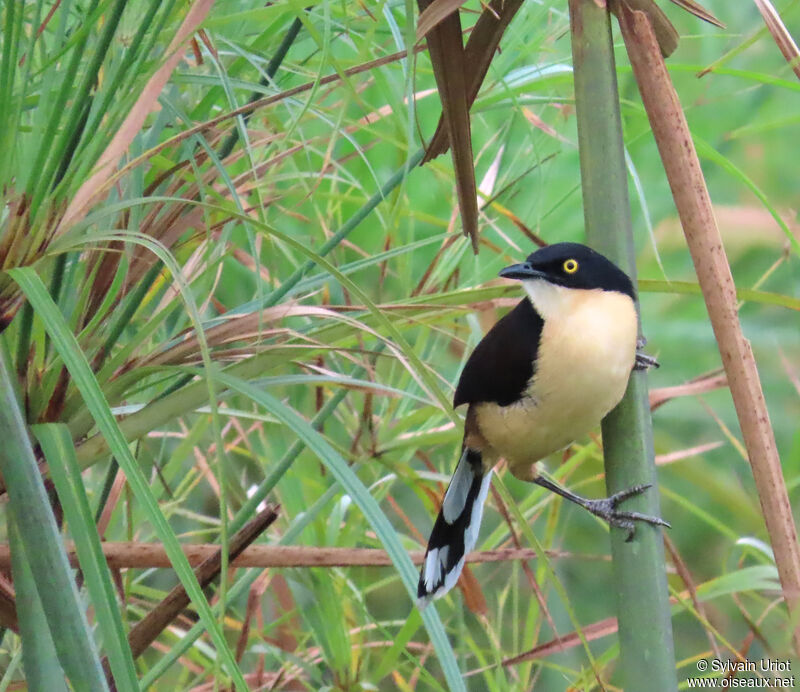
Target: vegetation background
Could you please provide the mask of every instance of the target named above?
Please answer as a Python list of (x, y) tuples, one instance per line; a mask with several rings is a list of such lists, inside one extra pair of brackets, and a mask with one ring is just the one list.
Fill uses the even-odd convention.
[[(209, 595), (217, 625), (187, 609), (135, 663), (109, 649), (178, 582), (172, 569), (115, 570), (104, 610), (89, 590), (80, 592), (98, 648), (109, 655), (119, 689), (207, 689), (244, 682), (254, 689), (447, 689), (458, 666), (469, 690), (615, 689), (616, 639), (607, 529), (594, 518), (502, 473), (488, 504), (479, 549), (545, 548), (550, 557), (475, 564), (457, 590), (420, 617), (407, 593), (416, 578), (404, 552), (422, 550), (456, 457), (461, 422), (449, 405), (461, 365), (482, 334), (518, 297), (518, 288), (496, 279), (498, 269), (531, 253), (534, 236), (549, 242), (583, 239), (566, 2), (526, 1), (505, 36), (471, 115), (481, 206), (479, 255), (461, 234), (449, 156), (415, 169), (421, 143), (433, 133), (440, 109), (427, 53), (414, 51), (416, 6), (410, 2), (176, 2), (96, 0), (90, 3), (4, 3), (0, 75), (0, 269), (32, 268), (0, 274), (1, 341), (38, 454), (81, 474), (88, 501), (80, 524), (81, 491), (68, 498), (55, 478), (67, 539), (89, 541), (95, 519), (105, 541), (226, 543), (265, 497), (281, 506), (259, 543), (345, 549), (386, 548), (395, 565), (231, 570)], [(676, 599), (673, 622), (680, 680), (696, 675), (698, 659), (740, 651), (749, 659), (790, 658), (789, 628), (757, 498), (727, 389), (700, 387), (664, 391), (696, 379), (712, 384), (720, 360), (649, 127), (621, 43), (617, 53), (645, 335), (663, 367), (652, 373), (654, 428), (664, 517), (672, 522), (669, 585)], [(727, 28), (718, 30), (671, 6), (664, 7), (683, 38), (668, 64), (695, 138), (738, 288), (746, 289), (740, 317), (755, 352), (792, 502), (800, 492), (800, 370), (797, 147), (800, 130), (800, 84), (773, 42), (753, 2), (704, 1)], [(587, 496), (604, 494), (599, 439), (591, 436), (548, 463), (550, 472)], [(12, 626), (1, 641), (2, 690), (32, 675)], [(71, 642), (38, 622), (28, 634), (46, 653)], [(800, 34), (800, 2), (775, 3), (791, 34)], [(111, 410), (131, 444), (104, 442)], [(249, 116), (219, 119), (254, 98), (270, 98)], [(481, 4), (468, 1), (462, 11), (465, 27), (473, 23)], [(33, 583), (14, 565), (17, 597)], [(183, 27), (190, 39), (186, 53), (171, 48)], [(81, 562), (87, 581), (111, 579)], [(13, 497), (0, 511), (20, 524)], [(103, 167), (103, 151), (126, 156)], [(184, 637), (199, 616), (199, 636)], [(506, 660), (534, 649), (526, 661)]]

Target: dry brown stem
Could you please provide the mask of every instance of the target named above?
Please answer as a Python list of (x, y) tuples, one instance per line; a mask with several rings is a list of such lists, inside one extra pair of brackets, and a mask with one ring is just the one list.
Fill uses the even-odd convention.
[[(366, 548), (318, 547), (266, 545), (252, 545), (230, 561), (232, 567), (280, 568), (297, 567), (370, 566), (391, 566), (392, 562), (384, 550)], [(135, 568), (170, 568), (171, 564), (162, 544), (129, 542), (103, 542), (102, 547), (108, 566), (112, 569)], [(512, 560), (531, 560), (537, 558), (537, 552), (531, 549), (514, 549), (483, 550), (468, 554), (467, 563), (501, 562)], [(197, 566), (220, 550), (217, 544), (183, 545), (184, 553), (192, 566)], [(577, 557), (590, 560), (606, 560), (606, 556), (592, 555), (575, 555), (561, 551), (546, 551), (549, 558)], [(0, 569), (8, 569), (10, 565), (10, 552), (8, 544), (0, 544)], [(74, 545), (69, 543), (66, 547), (70, 564), (75, 567), (79, 566)], [(409, 555), (415, 564), (422, 564), (424, 551), (414, 551)]]
[[(189, 604), (190, 600), (183, 585), (178, 585), (169, 592), (165, 598), (131, 629), (128, 639), (134, 659), (142, 654), (159, 635)], [(265, 509), (232, 536), (229, 543), (229, 554), (231, 558), (237, 556), (261, 534), (277, 517), (278, 508), (274, 505), (268, 505)], [(195, 575), (201, 587), (205, 587), (219, 575), (222, 563), (222, 552), (219, 546), (215, 546), (213, 552), (195, 569)], [(103, 663), (107, 670), (107, 661)]]
[(631, 9), (624, 0), (617, 0), (618, 14), (626, 47), (671, 188), (708, 311), (728, 381), (754, 477), (786, 602), (794, 624), (794, 645), (800, 652), (800, 552), (789, 499), (753, 354), (749, 342), (744, 338), (738, 316), (735, 286), (698, 158), (685, 117), (661, 55), (655, 35), (646, 14)]

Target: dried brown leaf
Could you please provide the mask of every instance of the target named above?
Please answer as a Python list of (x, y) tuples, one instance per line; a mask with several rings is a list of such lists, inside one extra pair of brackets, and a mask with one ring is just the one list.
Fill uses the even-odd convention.
[[(157, 637), (181, 612), (189, 604), (190, 600), (183, 586), (179, 585), (172, 589), (164, 599), (132, 628), (128, 636), (131, 652), (135, 658), (142, 654)], [(265, 509), (232, 536), (228, 545), (229, 555), (232, 561), (274, 522), (278, 515), (278, 506), (268, 505)], [(201, 587), (205, 587), (219, 574), (222, 562), (221, 548), (217, 548), (214, 553), (196, 568), (195, 574)], [(108, 662), (104, 659), (104, 667), (108, 673)]]
[(662, 56), (669, 57), (678, 46), (679, 36), (676, 30), (662, 10), (655, 4), (654, 0), (615, 0), (609, 3), (611, 11), (619, 18), (619, 5), (624, 5), (631, 11), (638, 10), (647, 15), (653, 28)]
[[(443, 110), (443, 118), (446, 124), (452, 151), (456, 187), (464, 234), (470, 238), (475, 254), (478, 250), (478, 209), (470, 124), (465, 78), (466, 63), (464, 57), (459, 12), (453, 12), (440, 21), (427, 35), (427, 44)], [(418, 0), (421, 14), (432, 4), (425, 0)]]
[[(527, 562), (523, 562), (521, 566), (531, 589), (535, 596), (545, 618), (552, 631), (557, 635), (558, 629), (555, 623), (548, 605), (546, 597), (538, 583), (535, 575)], [(493, 486), (491, 489), (493, 499), (498, 510), (507, 525), (512, 540), (516, 548), (521, 548), (521, 543), (509, 511), (500, 494)]]
[(784, 57), (790, 65), (798, 78), (800, 78), (800, 50), (780, 17), (780, 15), (769, 0), (754, 0), (755, 3), (769, 31)]
[(634, 74), (675, 201), (721, 355), (757, 489), (763, 514), (774, 552), (784, 598), (794, 625), (794, 647), (800, 652), (800, 550), (790, 502), (752, 348), (743, 335), (739, 319), (735, 285), (700, 164), (680, 102), (658, 48), (656, 36), (646, 14), (631, 10), (625, 1), (618, 5), (621, 29)]
[[(665, 532), (663, 538), (665, 547), (669, 553), (673, 564), (679, 577), (683, 580), (685, 586), (690, 595), (695, 610), (702, 616), (703, 620), (708, 621), (708, 617), (704, 605), (698, 598), (695, 582), (688, 567), (682, 558), (677, 547)], [(715, 637), (713, 633), (704, 628), (706, 634), (708, 638), (711, 649), (714, 653), (716, 659), (721, 659), (722, 656)]]
[(563, 143), (571, 144), (569, 140), (558, 133), (552, 126), (548, 124), (532, 111), (526, 107), (523, 107), (522, 112), (526, 120), (534, 127), (551, 137), (558, 140)]
[(482, 590), (481, 584), (470, 567), (466, 564), (459, 578), (457, 585), (463, 594), (465, 607), (472, 613), (482, 616), (487, 616), (489, 612), (488, 606)]
[[(522, 4), (522, 0), (493, 0), (484, 10), (476, 23), (464, 49), (465, 78), (467, 82), (467, 101), (468, 109), (474, 103), (495, 52), (506, 29)], [(440, 119), (435, 133), (428, 146), (424, 162), (428, 161), (446, 152), (450, 144), (443, 120)]]
[(782, 366), (789, 380), (793, 385), (799, 396), (800, 394), (800, 378), (797, 371), (793, 365), (788, 359), (781, 349), (779, 350), (779, 354)]
[(679, 461), (694, 456), (696, 456), (720, 447), (725, 443), (721, 441), (715, 441), (686, 449), (678, 450), (667, 454), (656, 455), (655, 462), (658, 465), (665, 465)]
[[(282, 568), (332, 567), (387, 567), (393, 564), (389, 555), (383, 549), (313, 546), (289, 546), (252, 544), (228, 562), (233, 567)], [(143, 568), (170, 568), (172, 564), (162, 544), (139, 542), (104, 542), (102, 548), (105, 559), (111, 569)], [(466, 564), (507, 562), (517, 560), (529, 561), (538, 559), (539, 555), (535, 550), (527, 548), (503, 548), (470, 552), (466, 557)], [(182, 549), (192, 567), (198, 566), (219, 552), (219, 546), (215, 544), (183, 544)], [(548, 550), (544, 552), (549, 559), (575, 558), (594, 561), (608, 561), (607, 556), (575, 554), (564, 551)], [(0, 569), (10, 569), (11, 559), (10, 546), (6, 543), (0, 543)], [(80, 566), (74, 544), (67, 541), (66, 547), (68, 560), (75, 567)], [(408, 553), (414, 565), (421, 565), (424, 559), (425, 551), (419, 550)]]
[(713, 14), (694, 0), (670, 0), (675, 4), (698, 18), (722, 29), (726, 28), (724, 24), (717, 19)]
[(416, 36), (418, 41), (425, 37), (434, 28), (447, 17), (457, 11), (467, 0), (434, 0), (425, 9), (421, 11), (417, 24), (417, 31)]

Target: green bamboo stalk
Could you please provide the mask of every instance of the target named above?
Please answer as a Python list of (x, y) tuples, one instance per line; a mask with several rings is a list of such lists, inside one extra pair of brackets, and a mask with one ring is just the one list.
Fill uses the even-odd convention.
[[(593, 0), (569, 0), (571, 22), (577, 122), (585, 222), (588, 243), (614, 261), (636, 281), (635, 258), (617, 85), (609, 13)], [(611, 529), (611, 546), (617, 599), (622, 685), (626, 692), (675, 692), (677, 681), (661, 529), (640, 522), (633, 540), (626, 544), (624, 531)], [(626, 502), (625, 508), (660, 516), (646, 378), (645, 372), (633, 372), (624, 400), (604, 420), (602, 425), (607, 488), (609, 495), (638, 483), (652, 483), (654, 488)]]

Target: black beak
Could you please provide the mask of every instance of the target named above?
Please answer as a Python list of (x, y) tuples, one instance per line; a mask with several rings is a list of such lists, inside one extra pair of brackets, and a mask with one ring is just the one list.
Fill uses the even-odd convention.
[(518, 280), (541, 279), (547, 279), (547, 275), (543, 272), (533, 268), (528, 262), (511, 265), (498, 272), (500, 277)]

